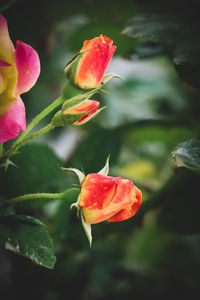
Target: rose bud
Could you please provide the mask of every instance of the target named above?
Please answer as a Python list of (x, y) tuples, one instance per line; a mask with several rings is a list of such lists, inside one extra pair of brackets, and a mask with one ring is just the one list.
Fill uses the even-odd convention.
[(80, 51), (67, 65), (65, 69), (65, 72), (71, 83), (81, 89), (90, 89), (98, 87), (102, 81), (105, 72), (108, 66), (117, 47), (113, 45), (113, 41), (107, 37), (101, 34), (100, 36), (84, 42), (83, 46)]
[(98, 101), (92, 100), (87, 99), (81, 102), (80, 101), (79, 99), (71, 99), (73, 100), (66, 101), (63, 105), (62, 110), (58, 111), (54, 116), (51, 121), (54, 126), (56, 127), (63, 126), (66, 124), (71, 124), (77, 126), (83, 125), (89, 121), (102, 111), (105, 107), (105, 106), (100, 109), (99, 108), (100, 103)]
[(98, 101), (88, 99), (75, 106), (67, 109), (62, 112), (64, 118), (67, 122), (68, 123), (75, 125), (81, 125), (87, 122), (96, 115), (97, 112), (100, 104)]
[(26, 130), (25, 107), (20, 95), (30, 90), (37, 80), (40, 72), (40, 61), (37, 52), (30, 46), (20, 41), (17, 41), (16, 50), (10, 38), (6, 19), (0, 14), (0, 143), (3, 143), (18, 136), (21, 130)]
[(131, 218), (139, 209), (141, 205), (142, 200), (142, 196), (141, 192), (130, 180), (124, 179), (120, 177), (114, 177), (106, 176), (99, 174), (94, 173), (86, 176), (81, 187), (80, 199), (78, 204), (82, 209), (82, 213), (86, 224), (93, 224), (101, 222), (105, 220), (109, 222), (116, 222), (125, 220)]

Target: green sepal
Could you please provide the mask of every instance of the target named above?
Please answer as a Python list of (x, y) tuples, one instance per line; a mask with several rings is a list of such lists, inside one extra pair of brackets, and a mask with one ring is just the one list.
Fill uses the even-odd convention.
[(121, 76), (115, 73), (107, 73), (109, 74), (105, 74), (102, 81), (102, 85), (106, 84), (108, 82), (113, 78), (115, 77), (116, 78), (123, 80), (124, 80), (126, 79)]
[(60, 127), (65, 125), (66, 124), (72, 124), (79, 120), (81, 117), (86, 115), (90, 112), (93, 110), (90, 110), (83, 113), (77, 114), (63, 114), (61, 110), (57, 112), (52, 119), (52, 124), (56, 127)]
[(80, 52), (76, 54), (75, 55), (67, 64), (64, 71), (67, 77), (72, 84), (76, 86), (75, 82), (75, 78), (76, 76), (77, 70), (81, 56), (86, 52)]
[(110, 155), (109, 155), (106, 161), (106, 163), (104, 167), (97, 173), (101, 175), (107, 176), (109, 172), (109, 163)]
[(91, 225), (86, 223), (84, 219), (84, 217), (82, 213), (82, 209), (81, 211), (81, 219), (84, 231), (85, 231), (87, 239), (88, 239), (90, 247), (91, 249), (92, 243), (92, 236)]
[[(81, 124), (76, 124), (76, 126), (81, 126), (85, 124), (97, 116), (100, 112), (106, 108), (106, 106), (103, 107), (99, 109), (87, 119), (83, 122), (79, 123)], [(86, 113), (87, 115), (90, 111)]]
[(19, 167), (9, 159), (6, 160), (6, 161), (1, 164), (0, 163), (0, 168), (3, 167), (5, 167), (6, 172), (7, 170), (10, 164), (11, 165), (15, 167)]
[(51, 121), (52, 124), (56, 127), (60, 127), (65, 125), (65, 121), (64, 121), (62, 116), (62, 112), (60, 109), (54, 116)]
[(72, 203), (70, 207), (71, 210), (74, 206), (77, 210), (77, 217), (79, 217), (80, 208), (79, 204), (80, 198), (80, 193), (79, 195), (76, 202)]
[[(81, 117), (90, 112), (89, 110), (88, 112), (78, 115), (74, 115), (74, 119), (72, 120), (65, 116), (63, 116), (63, 112), (66, 110), (71, 108), (81, 103), (85, 100), (89, 98), (98, 91), (100, 90), (100, 87), (96, 88), (84, 93), (80, 93), (77, 95), (72, 97), (64, 102), (62, 107), (61, 110), (56, 113), (52, 119), (52, 121), (51, 121), (54, 125), (55, 127), (64, 126), (66, 123), (71, 124), (75, 122)], [(100, 112), (102, 110), (101, 108)], [(71, 116), (73, 116), (72, 114)]]
[(65, 100), (69, 99), (80, 94), (81, 92), (81, 90), (77, 87), (76, 87), (68, 80), (65, 85), (63, 89), (62, 96)]
[(79, 170), (75, 168), (66, 168), (60, 167), (60, 169), (66, 171), (70, 171), (76, 174), (78, 177), (80, 184), (81, 185), (85, 179), (85, 174)]
[(62, 112), (79, 104), (85, 100), (89, 98), (93, 95), (99, 90), (100, 90), (100, 87), (93, 89), (85, 93), (82, 93), (73, 97), (69, 99), (64, 102), (62, 108)]
[[(73, 124), (77, 121), (82, 117), (90, 113), (94, 108), (90, 110), (79, 114), (63, 114), (62, 116), (64, 121), (69, 124)], [(84, 123), (79, 124), (81, 125)]]

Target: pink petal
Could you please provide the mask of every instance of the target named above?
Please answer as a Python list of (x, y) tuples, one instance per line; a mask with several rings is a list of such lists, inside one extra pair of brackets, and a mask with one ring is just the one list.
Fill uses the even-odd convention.
[(38, 77), (40, 73), (40, 61), (37, 52), (30, 46), (20, 41), (17, 41), (17, 45), (15, 55), (15, 59), (18, 72), (18, 80), (15, 92), (16, 95), (19, 95), (31, 89), (36, 82)]
[(8, 108), (6, 112), (2, 115), (0, 115), (0, 143), (3, 143), (18, 136), (21, 130), (25, 131), (26, 127), (25, 109), (24, 104), (21, 98), (19, 96)]

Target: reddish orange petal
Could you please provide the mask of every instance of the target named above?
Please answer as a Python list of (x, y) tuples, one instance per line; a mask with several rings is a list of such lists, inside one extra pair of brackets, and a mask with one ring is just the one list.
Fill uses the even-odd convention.
[(100, 210), (106, 206), (110, 202), (112, 198), (115, 193), (117, 186), (121, 181), (121, 177), (115, 177), (105, 176), (98, 174), (93, 173), (95, 174), (90, 174), (86, 176), (85, 180), (81, 188), (80, 200), (79, 205), (86, 208), (90, 209), (96, 209)]
[(136, 214), (139, 209), (141, 205), (142, 199), (142, 194), (140, 190), (136, 187), (134, 186), (132, 190), (130, 195), (131, 201), (132, 203), (125, 208), (121, 210), (115, 214), (106, 221), (111, 222), (117, 222), (125, 220), (130, 218)]
[(76, 76), (76, 84), (81, 88), (88, 89), (97, 87), (101, 82), (105, 72), (117, 47), (112, 45), (112, 40), (106, 37), (101, 35), (101, 36), (85, 42), (81, 50), (81, 52), (87, 51), (82, 56), (80, 60)]
[[(132, 191), (133, 185), (131, 181), (123, 179), (117, 185), (112, 197), (107, 205), (101, 209), (97, 208), (90, 207), (86, 208), (84, 207), (82, 211), (85, 219), (85, 222), (89, 224), (93, 224), (101, 222), (106, 220), (117, 214), (121, 210), (131, 206), (132, 205), (134, 200), (133, 199)], [(104, 196), (102, 193), (102, 197)]]
[(97, 110), (99, 106), (100, 103), (98, 101), (92, 100), (86, 99), (88, 100), (86, 100), (75, 106), (64, 111), (63, 110), (63, 114), (79, 114), (90, 111), (90, 110), (95, 109)]

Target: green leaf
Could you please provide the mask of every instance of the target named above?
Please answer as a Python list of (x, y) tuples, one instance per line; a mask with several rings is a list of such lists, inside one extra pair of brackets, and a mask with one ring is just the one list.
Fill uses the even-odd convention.
[(82, 210), (81, 213), (81, 218), (82, 224), (88, 240), (89, 242), (90, 248), (92, 244), (92, 238), (91, 225), (86, 223), (84, 219), (84, 217), (82, 213)]
[[(13, 207), (8, 207), (8, 208), (1, 210), (0, 211), (0, 216), (14, 215), (12, 214), (14, 214), (14, 210)], [(0, 204), (5, 203), (3, 202), (7, 202), (7, 200), (1, 196), (0, 197)]]
[[(83, 167), (85, 173), (87, 174), (99, 171), (102, 167), (104, 165), (109, 153), (112, 153), (111, 166), (116, 161), (118, 153), (119, 153), (121, 144), (120, 133), (119, 131), (106, 130), (99, 128), (95, 128), (92, 132), (91, 131), (85, 139), (79, 146), (76, 150), (71, 163), (73, 166), (79, 169)], [(84, 156), (84, 161), (82, 160)]]
[(56, 260), (54, 253), (54, 249), (52, 240), (49, 234), (42, 223), (38, 220), (32, 217), (23, 215), (15, 215), (11, 216), (5, 216), (0, 218), (0, 240), (1, 246), (5, 247), (5, 249), (9, 250), (15, 253), (26, 257), (30, 259), (37, 264), (45, 267), (51, 269), (53, 268)]
[[(71, 32), (71, 35), (68, 41), (68, 46), (70, 50), (74, 52), (81, 47), (80, 46), (80, 42), (86, 40), (94, 38), (96, 36), (98, 36), (103, 33), (105, 35), (112, 39), (114, 45), (117, 45), (117, 50), (115, 54), (116, 55), (121, 55), (121, 56), (125, 55), (130, 52), (135, 43), (136, 42), (132, 39), (128, 37), (121, 34), (121, 24), (117, 22), (111, 23), (113, 22), (108, 21), (109, 19), (110, 18), (106, 18), (107, 19), (102, 22), (104, 23), (98, 22), (90, 22), (87, 24), (83, 26), (78, 30)], [(105, 18), (105, 10), (107, 14), (108, 13), (107, 6), (106, 4), (106, 8), (103, 13)], [(116, 7), (116, 2), (115, 0), (114, 6)], [(102, 10), (102, 1), (100, 4)], [(109, 2), (110, 6), (112, 4)], [(95, 10), (96, 8), (96, 3), (95, 5)], [(113, 10), (113, 6), (112, 5), (112, 10)], [(99, 9), (98, 12), (99, 14)]]
[(198, 136), (184, 142), (179, 145), (176, 150), (172, 152), (172, 155), (178, 167), (185, 167), (190, 169), (199, 173), (200, 171), (200, 136)]
[[(200, 66), (200, 60), (199, 56), (200, 46), (199, 34), (200, 36), (199, 18), (192, 15), (189, 17), (185, 14), (155, 14), (149, 13), (136, 16), (128, 22), (123, 32), (126, 35), (135, 39), (140, 40), (140, 43), (149, 42), (148, 47), (149, 49), (151, 44), (154, 49), (156, 44), (162, 47), (165, 53), (171, 58), (173, 63), (182, 79), (196, 87), (200, 88), (200, 72), (199, 74)], [(154, 51), (151, 52), (154, 56)], [(135, 50), (137, 51), (137, 46)]]
[[(13, 157), (13, 161), (17, 164), (18, 168), (10, 166), (6, 173), (2, 168), (0, 171), (1, 195), (7, 199), (14, 197), (18, 195), (26, 194), (30, 193), (45, 192), (49, 193), (62, 192), (68, 188), (66, 181), (66, 175), (62, 172), (58, 166), (64, 164), (55, 154), (50, 148), (44, 145), (35, 143), (33, 144), (29, 144), (20, 149), (20, 153)], [(34, 207), (42, 205), (46, 202), (43, 200), (31, 200), (27, 202), (22, 204), (23, 206)], [(50, 200), (45, 200), (47, 203)]]

